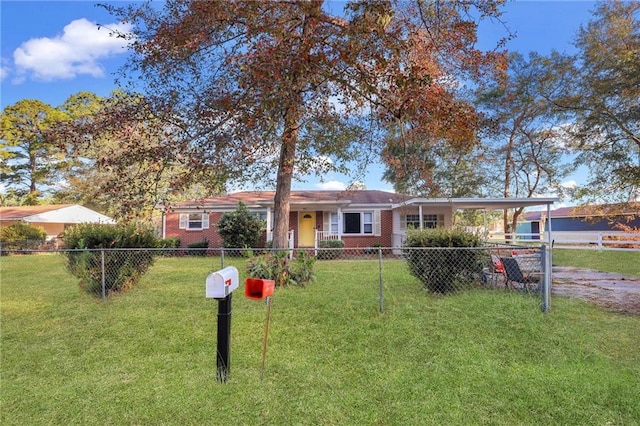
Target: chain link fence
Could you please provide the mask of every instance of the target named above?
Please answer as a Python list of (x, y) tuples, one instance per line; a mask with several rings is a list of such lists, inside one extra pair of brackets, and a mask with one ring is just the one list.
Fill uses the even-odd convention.
[(327, 264), (334, 265), (336, 273), (340, 273), (341, 261), (346, 271), (354, 261), (365, 262), (367, 273), (361, 280), (370, 280), (379, 290), (380, 311), (384, 310), (384, 297), (386, 273), (392, 270), (397, 271), (400, 263), (405, 282), (415, 278), (430, 292), (436, 294), (456, 293), (471, 288), (502, 289), (540, 296), (542, 310), (546, 312), (549, 307), (550, 272), (545, 265), (549, 264), (547, 247), (525, 247), (509, 245), (494, 245), (485, 247), (463, 248), (413, 248), (336, 248), (279, 250), (273, 249), (184, 248), (140, 249), (42, 250), (16, 250), (1, 248), (2, 255), (34, 255), (40, 253), (57, 253), (64, 256), (67, 269), (79, 279), (80, 285), (84, 290), (106, 300), (110, 294), (128, 289), (134, 285), (146, 271), (162, 258), (186, 258), (201, 259), (211, 271), (233, 264), (247, 271), (247, 260), (269, 253), (274, 258), (286, 259), (292, 263), (302, 257), (307, 259), (306, 265), (320, 269)]

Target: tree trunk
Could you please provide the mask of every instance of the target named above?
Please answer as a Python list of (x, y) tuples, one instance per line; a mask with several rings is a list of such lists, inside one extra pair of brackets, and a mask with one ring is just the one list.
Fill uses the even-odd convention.
[(273, 248), (287, 248), (289, 226), (290, 204), (290, 199), (292, 178), (295, 161), (295, 154), (298, 137), (298, 132), (301, 108), (299, 104), (292, 102), (285, 112), (285, 128), (282, 137), (282, 142), (276, 184), (276, 191), (274, 201), (274, 219)]
[[(503, 194), (504, 198), (509, 198), (511, 195), (511, 172), (513, 165), (513, 151), (515, 135), (518, 126), (520, 122), (519, 118), (510, 133), (508, 142), (506, 148), (505, 146), (506, 152), (504, 174), (505, 179), (504, 182), (504, 189)], [(504, 209), (503, 214), (503, 226), (505, 234), (512, 232), (512, 230), (509, 224), (509, 218), (508, 209)], [(511, 236), (505, 236), (506, 243), (510, 243)]]
[(302, 93), (308, 77), (305, 69), (313, 43), (309, 42), (318, 23), (317, 18), (321, 13), (321, 2), (306, 4), (309, 8), (305, 17), (299, 44), (300, 48), (299, 58), (306, 58), (306, 61), (294, 61), (295, 65), (291, 71), (291, 84), (289, 93), (286, 97), (286, 107), (284, 111), (284, 127), (276, 183), (276, 191), (274, 199), (274, 219), (273, 248), (288, 248), (288, 242), (291, 187), (301, 118), (304, 105), (304, 101)]

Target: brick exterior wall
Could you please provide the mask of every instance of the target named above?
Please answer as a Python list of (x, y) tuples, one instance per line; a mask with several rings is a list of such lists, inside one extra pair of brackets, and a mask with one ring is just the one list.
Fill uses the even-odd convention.
[(222, 240), (218, 232), (217, 224), (220, 220), (223, 214), (218, 212), (209, 213), (209, 229), (199, 230), (195, 230), (179, 229), (179, 219), (180, 213), (172, 212), (165, 215), (165, 238), (180, 238), (180, 247), (186, 248), (188, 244), (201, 241), (206, 238), (209, 242), (209, 247), (222, 247)]
[(362, 248), (371, 247), (379, 243), (383, 247), (391, 247), (392, 242), (393, 220), (392, 211), (388, 210), (382, 210), (380, 215), (381, 225), (381, 236), (369, 235), (360, 235), (350, 236), (346, 234), (341, 235), (346, 248)]
[[(218, 212), (209, 213), (209, 229), (199, 230), (195, 230), (179, 229), (179, 219), (180, 213), (174, 212), (166, 213), (165, 222), (165, 238), (180, 238), (180, 247), (186, 248), (188, 244), (201, 241), (206, 238), (209, 242), (209, 247), (215, 248), (222, 247), (222, 239), (218, 233), (217, 223), (221, 220), (222, 213)], [(356, 235), (352, 236), (343, 234), (342, 237), (346, 248), (364, 248), (379, 244), (383, 247), (391, 247), (392, 242), (393, 222), (393, 216), (391, 211), (387, 210), (382, 210), (380, 215), (381, 223), (381, 236), (367, 235)], [(298, 247), (299, 228), (298, 227), (298, 211), (290, 212), (289, 224), (289, 228), (295, 230), (294, 237), (294, 241), (295, 247)], [(323, 230), (323, 211), (316, 211), (316, 229)], [(260, 241), (259, 245), (263, 246), (267, 235), (263, 235)]]

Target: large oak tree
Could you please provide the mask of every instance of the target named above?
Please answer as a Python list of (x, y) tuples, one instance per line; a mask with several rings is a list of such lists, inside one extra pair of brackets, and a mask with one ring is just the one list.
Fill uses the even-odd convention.
[[(489, 183), (487, 193), (501, 196), (526, 198), (553, 192), (562, 195), (562, 182), (575, 168), (574, 159), (570, 149), (572, 138), (567, 124), (568, 114), (548, 100), (558, 95), (571, 80), (571, 73), (558, 71), (563, 67), (551, 66), (561, 63), (558, 56), (544, 57), (532, 52), (527, 59), (517, 52), (509, 55), (509, 65), (505, 84), (486, 87), (478, 93), (478, 105), (487, 119), (488, 131), (483, 141), (485, 150), (484, 169)], [(515, 232), (518, 218), (525, 208), (520, 207), (510, 217), (506, 209), (503, 215), (504, 232)]]
[(400, 124), (413, 132), (432, 136), (424, 139), (464, 149), (475, 140), (464, 136), (472, 133), (474, 111), (455, 97), (453, 80), (478, 78), (502, 71), (501, 54), (480, 52), (475, 48), (477, 19), (497, 16), (501, 0), (393, 1), (351, 1), (343, 11), (332, 12), (322, 1), (206, 1), (168, 0), (160, 9), (149, 3), (120, 7), (107, 6), (113, 14), (134, 24), (133, 33), (119, 35), (130, 38), (135, 54), (124, 72), (125, 77), (139, 76), (140, 80), (130, 80), (137, 90), (141, 88), (153, 105), (153, 116), (167, 122), (178, 139), (195, 177), (204, 169), (208, 178), (218, 182), (266, 179), (276, 181), (274, 247), (285, 247), (289, 225), (289, 202), (291, 185), (295, 174), (344, 167), (355, 162), (365, 166), (372, 155), (378, 155), (388, 128)]
[[(575, 147), (580, 154), (578, 160), (589, 170), (589, 180), (580, 193), (587, 201), (600, 201), (627, 202), (640, 199), (640, 3), (633, 1), (603, 1), (596, 4), (592, 20), (586, 25), (581, 27), (577, 35), (575, 44), (578, 50), (576, 55), (565, 59), (557, 66), (560, 72), (570, 71), (574, 74), (572, 82), (565, 86), (565, 92), (552, 98), (557, 105), (572, 115), (574, 126), (572, 130), (577, 142)], [(571, 67), (564, 65), (567, 59), (572, 61)]]
[[(66, 186), (55, 195), (59, 200), (67, 202), (79, 202), (97, 207), (114, 217), (127, 220), (151, 220), (154, 207), (159, 203), (171, 198), (175, 191), (194, 193), (190, 185), (193, 175), (185, 163), (198, 154), (189, 151), (189, 144), (181, 145), (179, 140), (173, 137), (172, 125), (155, 116), (147, 99), (141, 95), (115, 91), (107, 98), (90, 97), (86, 92), (72, 96), (59, 108), (66, 113), (68, 118), (52, 129), (52, 133), (61, 146), (65, 148), (69, 159), (73, 159), (73, 166), (66, 172)], [(209, 191), (216, 190), (210, 186)]]

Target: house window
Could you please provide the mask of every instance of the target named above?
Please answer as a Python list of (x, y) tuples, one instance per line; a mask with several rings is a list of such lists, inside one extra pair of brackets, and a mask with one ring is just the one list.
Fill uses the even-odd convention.
[(373, 234), (373, 212), (358, 212), (356, 213), (343, 213), (343, 234)]
[(411, 228), (415, 229), (419, 229), (420, 227), (420, 218), (418, 214), (409, 214), (405, 216), (405, 228), (407, 229)]
[(336, 234), (338, 233), (338, 214), (336, 213), (331, 213), (330, 218), (330, 229), (331, 233)]
[(209, 217), (208, 213), (187, 213), (183, 214), (180, 214), (179, 221), (179, 229), (196, 230), (201, 230), (209, 228)]
[[(426, 214), (422, 216), (423, 226), (424, 229), (431, 229), (445, 226), (444, 225), (444, 215), (432, 214)], [(419, 214), (408, 214), (401, 217), (401, 229), (420, 229), (420, 218)]]
[(203, 229), (202, 224), (203, 219), (203, 215), (201, 214), (189, 214), (188, 220), (188, 224), (187, 228), (190, 229)]
[(427, 215), (423, 215), (423, 227), (427, 229), (432, 229), (445, 226), (444, 225), (444, 215), (428, 214)]
[(368, 234), (372, 234), (373, 232), (373, 214), (370, 212), (367, 212), (363, 213), (363, 233)]

